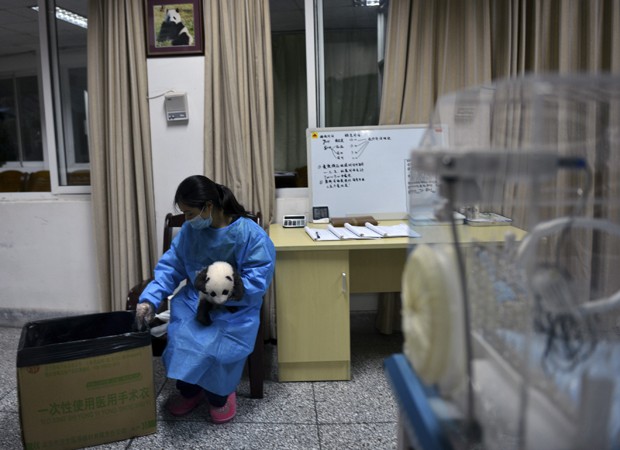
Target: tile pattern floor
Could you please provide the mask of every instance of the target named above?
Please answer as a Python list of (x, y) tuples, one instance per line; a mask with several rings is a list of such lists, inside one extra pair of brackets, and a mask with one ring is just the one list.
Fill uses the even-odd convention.
[[(265, 399), (249, 399), (249, 384), (245, 375), (238, 389), (237, 416), (231, 423), (216, 426), (209, 421), (208, 407), (204, 404), (183, 418), (176, 418), (165, 411), (164, 404), (168, 396), (174, 389), (174, 382), (166, 379), (160, 358), (154, 358), (155, 380), (157, 400), (158, 430), (156, 434), (94, 447), (98, 449), (276, 449), (393, 449), (397, 447), (397, 404), (383, 370), (383, 359), (402, 350), (402, 334), (383, 335), (367, 329), (351, 331), (352, 380), (345, 382), (309, 382), (277, 383), (276, 353), (278, 346), (266, 345), (266, 364)], [(21, 328), (0, 328), (0, 413), (0, 449), (21, 449), (21, 444), (17, 395), (15, 361)]]

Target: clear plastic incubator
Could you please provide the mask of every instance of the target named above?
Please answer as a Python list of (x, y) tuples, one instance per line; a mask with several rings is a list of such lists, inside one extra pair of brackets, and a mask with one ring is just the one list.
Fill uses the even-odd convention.
[[(412, 245), (403, 275), (402, 300), (403, 353), (386, 359), (386, 370), (401, 408), (401, 439), (417, 448), (536, 449), (620, 449), (620, 77), (601, 75), (550, 75), (507, 80), (440, 97), (422, 145), (411, 153), (412, 181), (433, 179), (437, 188), (410, 194), (410, 215), (431, 213), (451, 232), (452, 244)], [(463, 231), (474, 226), (506, 227), (502, 238), (494, 242), (462, 242)], [(464, 223), (455, 223), (454, 211), (465, 215)], [(412, 226), (423, 235), (425, 229)]]

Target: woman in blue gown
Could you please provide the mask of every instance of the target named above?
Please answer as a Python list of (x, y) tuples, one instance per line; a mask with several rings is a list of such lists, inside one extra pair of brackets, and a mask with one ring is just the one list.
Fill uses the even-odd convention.
[[(155, 268), (154, 279), (141, 294), (136, 314), (138, 321), (149, 321), (163, 299), (170, 295), (183, 280), (188, 281), (171, 300), (171, 319), (168, 328), (168, 343), (162, 357), (169, 378), (175, 379), (179, 393), (169, 399), (166, 406), (173, 415), (185, 415), (207, 398), (212, 422), (223, 423), (232, 419), (236, 411), (236, 387), (240, 380), (246, 359), (253, 349), (259, 325), (262, 299), (271, 282), (275, 264), (275, 249), (266, 232), (251, 219), (229, 189), (197, 174), (182, 181), (177, 190), (174, 201), (179, 210), (185, 214), (186, 220), (178, 234), (174, 238), (171, 247), (161, 258)], [(213, 324), (205, 326), (196, 319), (199, 296), (194, 284), (197, 273), (216, 261), (227, 261), (241, 276), (245, 292), (242, 299), (234, 302), (235, 308), (218, 307), (209, 312)]]

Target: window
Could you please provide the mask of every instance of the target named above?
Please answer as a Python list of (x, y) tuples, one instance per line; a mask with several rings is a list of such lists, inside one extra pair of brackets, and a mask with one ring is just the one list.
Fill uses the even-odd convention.
[(380, 26), (386, 7), (355, 6), (360, 3), (349, 0), (271, 0), (272, 36), (274, 69), (275, 125), (275, 163), (277, 188), (279, 175), (296, 176), (296, 186), (307, 186), (305, 167), (307, 163), (306, 150), (306, 128), (374, 125), (378, 125), (380, 98), (380, 68), (382, 33), (384, 28)]
[(379, 113), (378, 52), (378, 37), (377, 28), (379, 7), (359, 6), (351, 0), (344, 5), (323, 0), (323, 27), (322, 37), (323, 81), (318, 87), (324, 102), (324, 111), (319, 116), (320, 126), (335, 127), (348, 126), (377, 125)]
[(0, 8), (5, 23), (12, 23), (12, 27), (0, 27), (0, 151), (0, 191), (7, 191), (2, 184), (2, 172), (21, 170), (24, 176), (21, 191), (51, 191), (55, 193), (85, 193), (90, 191), (89, 158), (86, 114), (87, 110), (87, 37), (86, 20), (88, 0), (40, 0), (30, 3), (19, 1), (3, 2)]
[(294, 187), (304, 181), (296, 179), (296, 172), (306, 165), (306, 153), (305, 130), (308, 125), (305, 18), (303, 0), (292, 1), (288, 0), (270, 0), (270, 14), (271, 18), (274, 89), (274, 128), (276, 187)]
[(41, 139), (41, 126), (39, 102), (38, 80), (36, 75), (16, 75), (0, 78), (0, 162), (14, 161), (27, 162), (43, 161), (43, 149)]

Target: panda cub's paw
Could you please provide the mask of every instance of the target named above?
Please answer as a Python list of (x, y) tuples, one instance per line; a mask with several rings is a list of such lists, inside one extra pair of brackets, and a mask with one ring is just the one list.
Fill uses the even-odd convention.
[(209, 312), (213, 309), (213, 305), (206, 300), (203, 296), (205, 294), (201, 293), (197, 311), (196, 318), (201, 324), (207, 326), (211, 325), (212, 321)]

